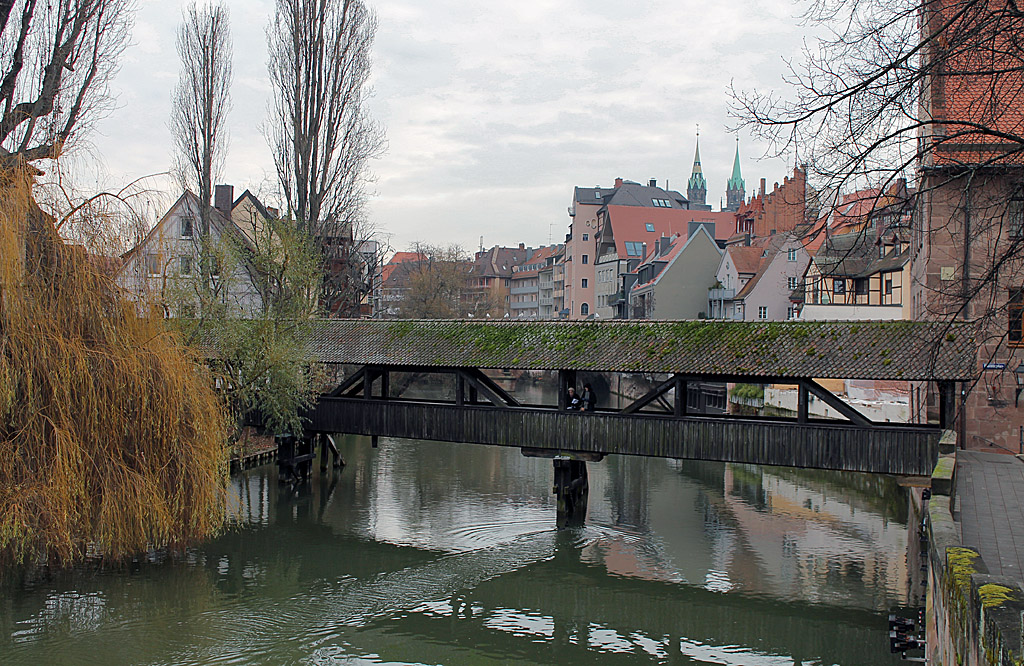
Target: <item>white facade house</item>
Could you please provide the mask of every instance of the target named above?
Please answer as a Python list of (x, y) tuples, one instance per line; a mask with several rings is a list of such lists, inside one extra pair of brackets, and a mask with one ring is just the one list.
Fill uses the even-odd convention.
[[(201, 273), (200, 207), (198, 198), (191, 191), (185, 191), (137, 246), (123, 256), (123, 263), (116, 276), (116, 283), (141, 306), (156, 306), (162, 308), (166, 317), (185, 316), (198, 299), (194, 296), (198, 277)], [(211, 209), (210, 244), (221, 258), (211, 262), (211, 280), (218, 297), (226, 305), (229, 314), (245, 317), (257, 312), (263, 307), (245, 254), (252, 246), (247, 234), (232, 221), (231, 186), (217, 186), (217, 206)]]

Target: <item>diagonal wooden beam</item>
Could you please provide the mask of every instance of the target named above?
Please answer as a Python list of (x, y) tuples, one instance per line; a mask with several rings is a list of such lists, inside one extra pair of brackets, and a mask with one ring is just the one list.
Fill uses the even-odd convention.
[(518, 400), (505, 391), (499, 386), (488, 376), (479, 369), (473, 369), (468, 370), (477, 380), (488, 387), (502, 399), (508, 405), (517, 407), (522, 406)]
[(623, 409), (619, 413), (626, 414), (634, 413), (657, 399), (669, 389), (675, 387), (677, 379), (673, 376), (661, 383), (652, 390)]
[(331, 397), (340, 397), (353, 389), (357, 390), (361, 389), (362, 384), (365, 380), (367, 366), (363, 366), (343, 381), (339, 386), (326, 394)]
[(800, 385), (805, 386), (808, 391), (816, 396), (855, 424), (865, 426), (877, 425), (876, 424), (854, 408), (841, 400), (827, 389), (816, 382), (812, 379), (801, 379)]
[(503, 399), (499, 393), (493, 390), (475, 376), (471, 370), (460, 369), (456, 371), (472, 389), (474, 389), (485, 397), (496, 406), (504, 408), (508, 408), (512, 406)]

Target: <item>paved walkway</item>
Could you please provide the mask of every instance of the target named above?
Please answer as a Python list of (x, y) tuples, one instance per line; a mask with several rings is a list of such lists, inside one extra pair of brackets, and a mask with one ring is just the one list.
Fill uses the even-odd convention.
[(958, 526), (963, 545), (978, 549), (990, 573), (1024, 581), (1024, 462), (1012, 455), (975, 451), (959, 450), (957, 454), (956, 489), (959, 506)]

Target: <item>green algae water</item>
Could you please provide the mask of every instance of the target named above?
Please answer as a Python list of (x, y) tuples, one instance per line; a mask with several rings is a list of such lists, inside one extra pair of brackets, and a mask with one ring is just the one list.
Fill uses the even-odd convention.
[(365, 438), (340, 438), (346, 468), (319, 474), (300, 488), (279, 485), (273, 465), (234, 475), (230, 487), (231, 526), (220, 538), (176, 554), (152, 553), (117, 571), (84, 566), (69, 571), (10, 575), (0, 580), (0, 665), (419, 664), (714, 664), (744, 666), (898, 664), (888, 649), (887, 611), (894, 606), (918, 605), (921, 594), (918, 538), (906, 494), (890, 478), (741, 465), (613, 456), (589, 465), (589, 504), (585, 527), (557, 530), (551, 460), (523, 457), (518, 449), (382, 438), (377, 449)]

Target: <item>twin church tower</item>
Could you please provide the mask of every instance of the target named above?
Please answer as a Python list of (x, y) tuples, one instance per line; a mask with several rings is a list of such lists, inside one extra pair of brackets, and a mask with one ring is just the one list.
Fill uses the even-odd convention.
[[(706, 203), (707, 187), (705, 178), (702, 171), (699, 149), (699, 132), (698, 132), (692, 173), (687, 183), (687, 191), (686, 196), (690, 203), (690, 208), (698, 210), (711, 210), (710, 206)], [(722, 210), (736, 212), (745, 200), (745, 184), (741, 174), (737, 137), (737, 142), (732, 174), (727, 183), (726, 194), (726, 203)]]

